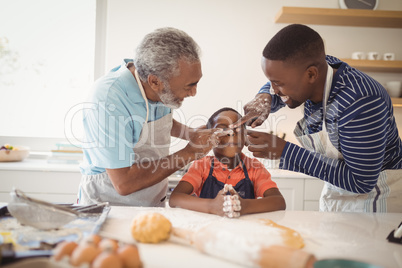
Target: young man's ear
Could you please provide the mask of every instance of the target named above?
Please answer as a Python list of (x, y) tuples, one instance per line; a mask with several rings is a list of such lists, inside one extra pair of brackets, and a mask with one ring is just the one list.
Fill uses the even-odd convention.
[(316, 66), (312, 65), (313, 66), (308, 67), (307, 72), (309, 82), (311, 83), (315, 82), (318, 78), (318, 68)]
[(158, 93), (163, 90), (164, 86), (163, 82), (156, 76), (151, 74), (151, 75), (148, 76), (148, 83), (153, 90), (157, 93)]

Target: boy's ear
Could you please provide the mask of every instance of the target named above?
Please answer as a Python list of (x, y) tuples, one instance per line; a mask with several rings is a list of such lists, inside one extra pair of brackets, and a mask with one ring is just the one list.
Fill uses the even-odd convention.
[(163, 90), (164, 86), (163, 82), (156, 76), (151, 74), (151, 75), (148, 76), (148, 83), (153, 90), (158, 93)]

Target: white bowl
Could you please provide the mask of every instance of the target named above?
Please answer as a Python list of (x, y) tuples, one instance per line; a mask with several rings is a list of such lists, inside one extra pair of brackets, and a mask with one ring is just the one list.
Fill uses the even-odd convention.
[(29, 150), (27, 147), (19, 146), (15, 146), (16, 150), (0, 150), (0, 162), (15, 162), (24, 160), (29, 154)]
[(398, 98), (400, 97), (402, 92), (400, 91), (402, 90), (401, 85), (402, 84), (401, 81), (390, 81), (386, 83), (386, 88), (389, 95), (394, 98)]

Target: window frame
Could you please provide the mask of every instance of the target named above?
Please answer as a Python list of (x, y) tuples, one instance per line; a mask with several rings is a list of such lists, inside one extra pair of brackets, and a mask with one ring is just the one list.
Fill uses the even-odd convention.
[[(100, 77), (104, 74), (105, 66), (106, 44), (107, 13), (108, 0), (96, 0), (95, 28), (94, 69), (94, 81)], [(27, 146), (31, 152), (37, 152), (39, 156), (41, 153), (46, 154), (45, 152), (49, 152), (54, 149), (57, 143), (75, 142), (63, 137), (56, 138), (40, 137), (18, 136), (0, 136), (0, 146), (7, 143), (15, 146), (22, 145)]]

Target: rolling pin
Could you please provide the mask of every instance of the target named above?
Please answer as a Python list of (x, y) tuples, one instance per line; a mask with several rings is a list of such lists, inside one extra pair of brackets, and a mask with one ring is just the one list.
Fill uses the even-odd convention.
[(304, 246), (302, 239), (298, 233), (291, 229), (277, 224), (271, 221), (259, 222), (226, 219), (218, 222), (211, 223), (196, 231), (173, 227), (171, 241), (191, 245), (206, 254), (249, 267), (259, 267), (270, 268), (279, 267), (302, 268), (312, 268), (316, 260), (314, 255), (299, 249)]

